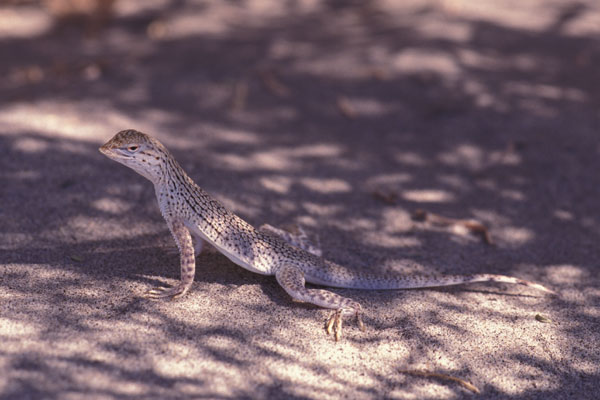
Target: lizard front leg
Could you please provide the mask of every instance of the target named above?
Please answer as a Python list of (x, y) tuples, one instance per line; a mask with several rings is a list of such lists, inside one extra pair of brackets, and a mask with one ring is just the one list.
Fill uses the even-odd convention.
[[(148, 291), (145, 297), (153, 299), (168, 297), (175, 298), (184, 295), (189, 289), (193, 283), (195, 272), (195, 254), (191, 234), (181, 221), (176, 220), (172, 221), (166, 221), (179, 250), (181, 270), (181, 282), (171, 288), (163, 287), (158, 287)], [(197, 243), (201, 250), (202, 246), (202, 242), (200, 239)]]
[(327, 308), (335, 310), (329, 319), (326, 325), (326, 329), (328, 334), (334, 333), (335, 340), (338, 342), (342, 334), (342, 317), (346, 315), (355, 315), (357, 319), (360, 329), (364, 331), (364, 325), (361, 318), (362, 309), (360, 304), (351, 299), (340, 296), (332, 292), (321, 289), (306, 289), (304, 275), (301, 269), (295, 266), (286, 264), (278, 268), (275, 275), (277, 280), (280, 285), (292, 298), (317, 305), (321, 307)]

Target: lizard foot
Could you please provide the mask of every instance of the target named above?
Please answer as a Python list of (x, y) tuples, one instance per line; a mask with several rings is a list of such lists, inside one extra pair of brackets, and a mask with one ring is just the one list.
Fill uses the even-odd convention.
[(334, 311), (327, 321), (326, 326), (326, 330), (328, 334), (334, 334), (336, 342), (340, 340), (342, 335), (342, 331), (343, 317), (344, 313), (354, 313), (359, 327), (361, 331), (365, 332), (365, 327), (361, 315), (361, 310), (338, 309)]
[(157, 287), (152, 289), (145, 293), (143, 297), (154, 300), (169, 297), (173, 300), (184, 295), (187, 292), (191, 285), (182, 282), (172, 287)]

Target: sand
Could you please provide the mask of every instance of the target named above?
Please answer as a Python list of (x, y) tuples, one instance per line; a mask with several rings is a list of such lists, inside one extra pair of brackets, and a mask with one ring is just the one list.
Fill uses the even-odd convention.
[[(594, 1), (468, 1), (288, 2), (255, 0), (243, 2), (208, 1), (196, 4), (115, 2), (111, 15), (58, 19), (62, 14), (28, 4), (0, 8), (0, 364), (0, 399), (164, 399), (171, 398), (370, 399), (454, 399), (478, 396), (454, 380), (403, 373), (424, 371), (462, 379), (474, 385), (485, 399), (594, 399), (600, 390), (600, 290), (598, 274), (600, 227), (600, 68), (600, 10)], [(366, 333), (350, 319), (346, 320), (343, 339), (337, 343), (323, 330), (329, 311), (292, 301), (273, 279), (243, 270), (210, 248), (198, 257), (195, 283), (186, 297), (173, 301), (147, 301), (140, 296), (153, 286), (176, 283), (180, 276), (177, 253), (147, 180), (101, 155), (96, 149), (119, 130), (133, 127), (160, 138), (198, 184), (252, 224), (301, 225), (314, 237), (319, 236), (325, 257), (353, 268), (404, 273), (499, 273), (532, 280), (556, 290), (555, 297), (519, 285), (482, 283), (437, 289), (375, 292), (333, 289), (363, 304)], [(449, 217), (478, 220), (489, 229), (493, 246), (463, 229), (430, 225), (410, 218), (417, 208)]]

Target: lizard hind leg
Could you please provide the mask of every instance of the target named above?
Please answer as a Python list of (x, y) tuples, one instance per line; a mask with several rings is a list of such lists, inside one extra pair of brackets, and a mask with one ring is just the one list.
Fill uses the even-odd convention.
[(321, 257), (322, 255), (322, 251), (318, 244), (314, 244), (308, 237), (308, 236), (301, 226), (297, 226), (298, 233), (297, 234), (289, 232), (285, 230), (277, 228), (269, 224), (263, 224), (258, 229), (259, 231), (277, 236), (289, 244), (300, 248), (316, 256)]
[(335, 293), (321, 289), (307, 289), (305, 286), (305, 280), (302, 270), (298, 267), (286, 264), (277, 269), (275, 275), (278, 282), (283, 289), (293, 298), (297, 300), (314, 304), (318, 306), (335, 310), (326, 323), (326, 328), (328, 335), (333, 333), (336, 341), (340, 340), (342, 333), (342, 317), (348, 315), (354, 315), (357, 319), (358, 324), (361, 330), (364, 331), (364, 325), (361, 318), (362, 308), (359, 303), (351, 299), (343, 297)]

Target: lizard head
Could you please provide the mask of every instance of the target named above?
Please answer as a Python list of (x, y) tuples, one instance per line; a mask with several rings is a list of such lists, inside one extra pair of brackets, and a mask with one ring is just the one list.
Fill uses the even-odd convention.
[(157, 140), (141, 132), (129, 129), (118, 132), (112, 139), (99, 148), (100, 152), (111, 159), (129, 167), (153, 182), (157, 182), (163, 175), (169, 154), (165, 147)]

